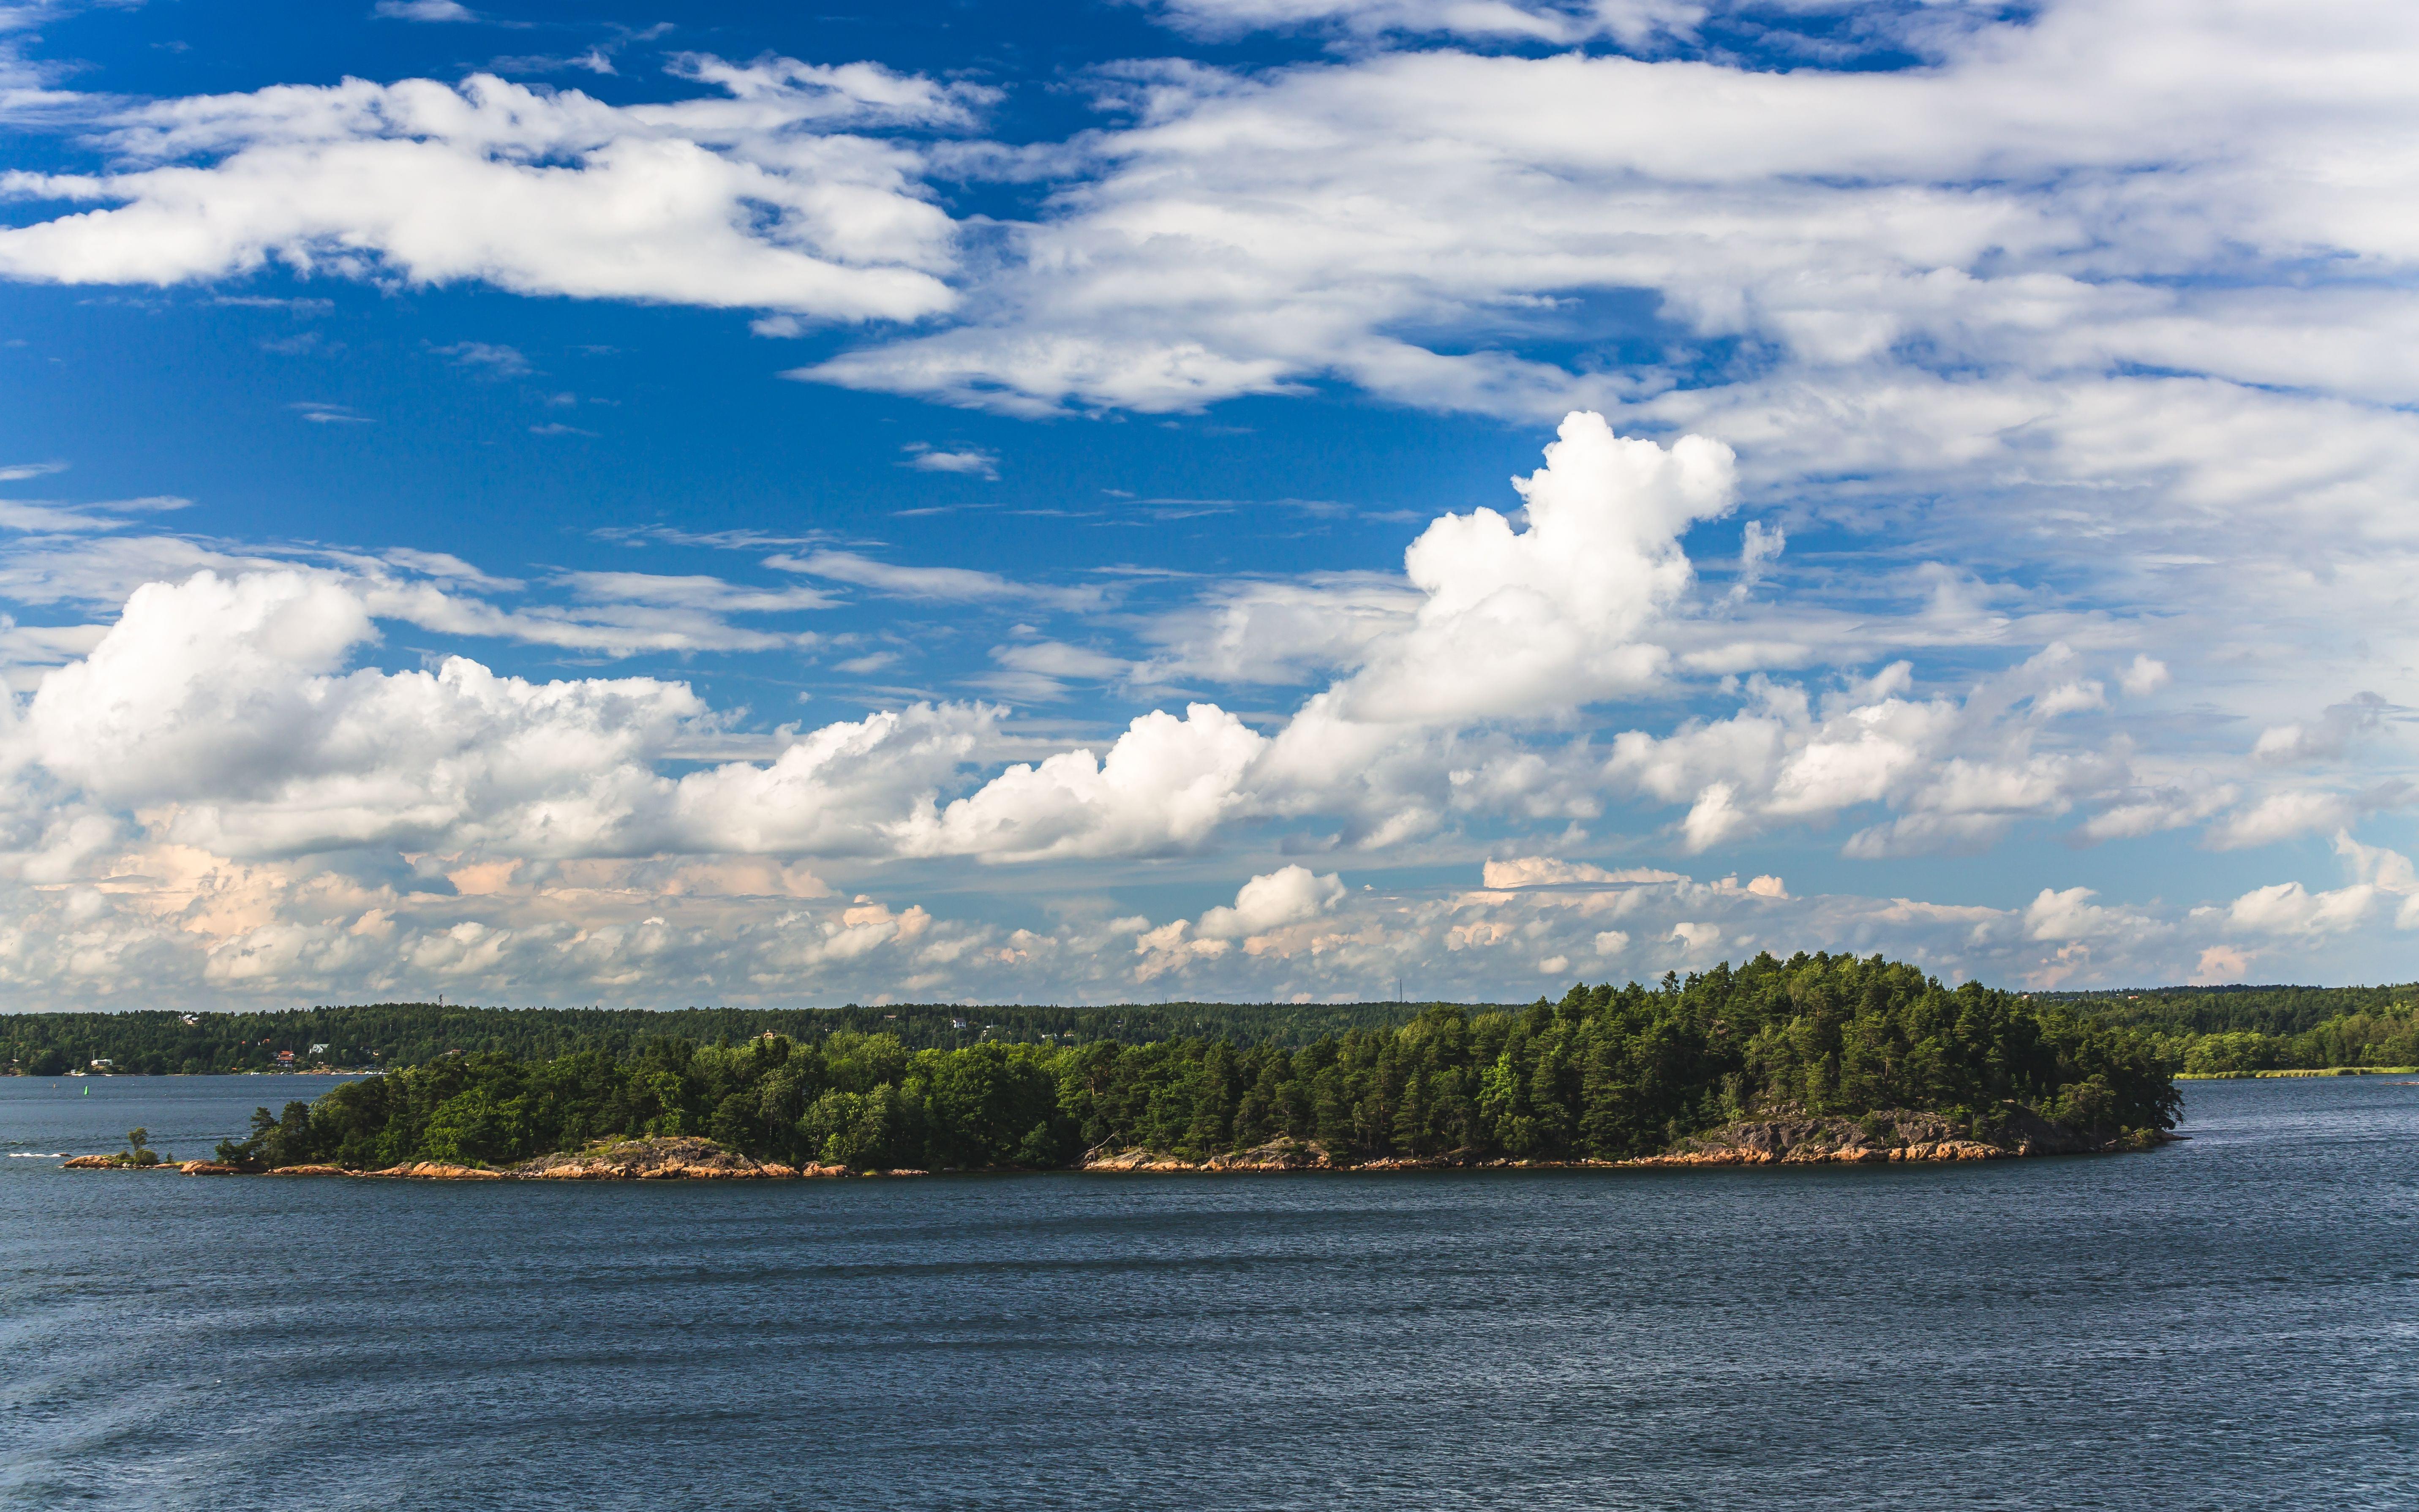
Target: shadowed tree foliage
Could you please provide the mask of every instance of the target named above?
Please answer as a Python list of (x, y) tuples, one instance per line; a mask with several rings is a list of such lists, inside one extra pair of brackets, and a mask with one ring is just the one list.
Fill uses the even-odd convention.
[(610, 1137), (703, 1134), (756, 1157), (877, 1168), (1053, 1167), (1096, 1149), (1142, 1147), (1196, 1159), (1291, 1136), (1352, 1159), (1409, 1156), (1610, 1158), (1650, 1152), (1712, 1126), (1784, 1107), (1848, 1117), (1887, 1107), (1948, 1112), (1984, 1132), (2019, 1105), (2073, 1128), (2107, 1134), (2172, 1126), (2179, 1098), (2149, 1038), (1973, 983), (1949, 990), (1910, 965), (1841, 955), (1766, 956), (1655, 986), (1580, 987), (1510, 1012), (1435, 1005), (1398, 1027), (1356, 1028), (1299, 1045), (1198, 1038), (1060, 1046), (990, 1042), (911, 1050), (893, 1035), (840, 1030), (805, 1041), (776, 1033), (711, 1046), (658, 1036), (624, 1056), (595, 1048), (540, 1061), (483, 1052), (347, 1085), (273, 1118), (261, 1109), (250, 1138), (222, 1148), (230, 1160), (377, 1166), (413, 1158), (498, 1164)]

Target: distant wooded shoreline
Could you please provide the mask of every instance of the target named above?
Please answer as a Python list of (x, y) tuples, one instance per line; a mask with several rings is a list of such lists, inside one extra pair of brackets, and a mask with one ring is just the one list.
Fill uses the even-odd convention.
[[(593, 1049), (626, 1057), (649, 1041), (667, 1037), (701, 1046), (740, 1042), (769, 1033), (804, 1043), (839, 1032), (889, 1035), (910, 1050), (964, 1048), (981, 1042), (1056, 1047), (1110, 1041), (1132, 1045), (1191, 1038), (1297, 1047), (1356, 1030), (1396, 1029), (1439, 1004), (1405, 1001), (1341, 1004), (1134, 1004), (1102, 1007), (911, 1005), (823, 1009), (512, 1009), (426, 1003), (328, 1006), (266, 1012), (38, 1012), (0, 1015), (0, 1074), (195, 1074), (392, 1071), (457, 1055), (498, 1054), (540, 1060)], [(2178, 987), (2024, 995), (2028, 1001), (2148, 1034), (2161, 1062), (2178, 1075), (2215, 1076), (2272, 1071), (2419, 1066), (2419, 983), (2375, 987)], [(1522, 1011), (1522, 1004), (1456, 1005), (1471, 1014)]]

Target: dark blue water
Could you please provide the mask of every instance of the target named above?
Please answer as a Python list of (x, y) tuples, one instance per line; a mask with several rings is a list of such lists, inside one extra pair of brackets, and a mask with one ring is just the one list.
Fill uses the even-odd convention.
[[(53, 1160), (0, 1159), (0, 1505), (210, 1508), (1118, 1507), (2412, 1508), (2419, 1499), (2419, 1088), (2350, 1079), (2192, 1086), (2188, 1143), (2150, 1154), (1903, 1170), (1190, 1178), (1040, 1176), (833, 1183), (487, 1186), (59, 1171)], [(0, 1079), (0, 1148), (54, 1151), (114, 1149), (133, 1123), (182, 1156), (239, 1130), (252, 1104), (318, 1090), (309, 1078), (173, 1078), (52, 1083)]]

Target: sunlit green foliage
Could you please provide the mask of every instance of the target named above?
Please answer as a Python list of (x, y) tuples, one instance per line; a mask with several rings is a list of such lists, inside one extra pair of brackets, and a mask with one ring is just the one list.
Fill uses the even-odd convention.
[(2149, 1031), (2169, 1069), (2198, 1075), (2244, 1074), (2267, 1070), (2419, 1065), (2419, 983), (2397, 986), (2327, 988), (2288, 987), (2174, 988), (2068, 995), (2055, 1000), (2106, 1022)]

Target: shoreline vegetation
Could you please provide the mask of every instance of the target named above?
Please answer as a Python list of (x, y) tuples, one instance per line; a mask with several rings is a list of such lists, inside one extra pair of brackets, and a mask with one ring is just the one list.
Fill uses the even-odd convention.
[(2180, 1075), (2199, 1080), (2281, 1071), (2306, 1073), (2349, 1071), (2397, 1072), (2419, 1064), (2419, 983), (2390, 986), (2325, 988), (2278, 986), (2147, 989), (2069, 994), (2055, 998), (2079, 1013), (2148, 1034), (2163, 1062)]
[(994, 1170), (1341, 1170), (1956, 1161), (2149, 1148), (2169, 1135), (2180, 1099), (2148, 1034), (2087, 1019), (2057, 1004), (1969, 984), (1949, 990), (1913, 966), (1874, 958), (1799, 954), (1641, 985), (1574, 987), (1561, 999), (1502, 1011), (1435, 1004), (1399, 1026), (1351, 1027), (1297, 1045), (1201, 1037), (911, 1048), (896, 1034), (840, 1028), (807, 1038), (774, 1032), (706, 1045), (661, 1035), (623, 1053), (594, 1047), (538, 1059), (496, 1051), (449, 1056), (255, 1113), (249, 1135), (182, 1169), (484, 1180), (834, 1175)]
[(2252, 1070), (2175, 1073), (2175, 1079), (2188, 1081), (2263, 1079), (2303, 1079), (2322, 1077), (2419, 1074), (2419, 1065), (2353, 1065), (2319, 1068)]

